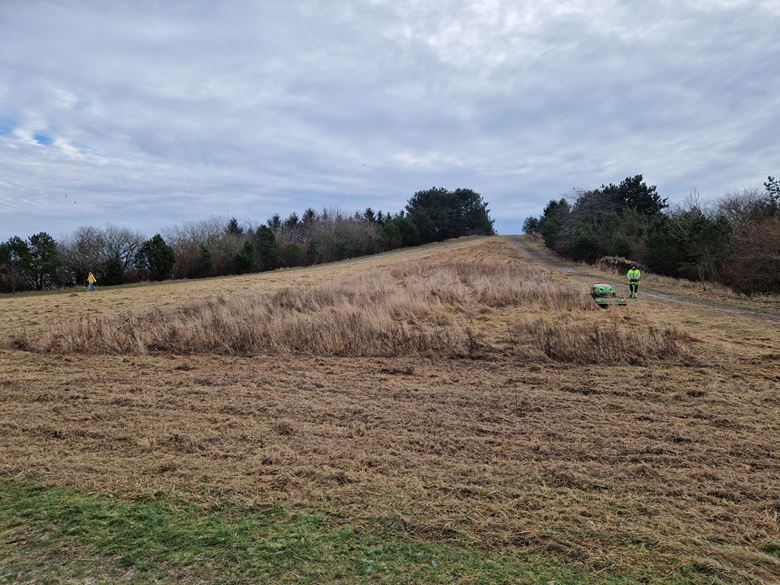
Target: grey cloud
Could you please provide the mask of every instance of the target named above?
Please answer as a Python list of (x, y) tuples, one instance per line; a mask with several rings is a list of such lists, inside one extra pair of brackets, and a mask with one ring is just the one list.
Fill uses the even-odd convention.
[[(630, 2), (558, 2), (494, 0), (442, 2), (403, 0), (272, 3), (150, 2), (3, 2), (0, 11), (0, 119), (14, 121), (14, 132), (0, 135), (0, 237), (46, 229), (58, 235), (84, 223), (120, 223), (151, 232), (167, 225), (220, 213), (262, 221), (272, 213), (326, 206), (398, 210), (413, 191), (433, 185), (472, 186), (487, 196), (501, 231), (516, 232), (525, 215), (539, 212), (546, 200), (577, 186), (588, 187), (640, 172), (674, 200), (684, 198), (692, 187), (710, 196), (757, 182), (778, 170), (780, 114), (780, 11), (775, 3), (741, 0)], [(55, 140), (44, 147), (31, 138), (40, 131)]]

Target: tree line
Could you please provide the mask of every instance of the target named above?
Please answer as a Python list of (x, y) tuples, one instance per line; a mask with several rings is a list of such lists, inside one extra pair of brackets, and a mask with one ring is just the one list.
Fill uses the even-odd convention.
[(527, 217), (523, 227), (525, 233), (539, 233), (545, 244), (559, 254), (578, 261), (594, 262), (603, 256), (616, 256), (633, 260), (653, 271), (664, 275), (701, 281), (718, 281), (741, 293), (780, 292), (780, 180), (769, 177), (762, 187), (728, 194), (715, 201), (704, 201), (694, 193), (684, 204), (670, 207), (667, 199), (658, 194), (656, 186), (648, 186), (640, 174), (615, 184), (611, 183), (592, 190), (575, 190), (573, 197), (550, 200), (540, 217)]
[(479, 193), (465, 187), (452, 190), (435, 187), (416, 192), (408, 201), (403, 211), (394, 214), (369, 209), (349, 215), (340, 211), (307, 209), (300, 215), (294, 212), (285, 218), (275, 214), (261, 225), (243, 225), (236, 219), (214, 218), (175, 226), (148, 238), (133, 230), (110, 225), (106, 228), (82, 227), (66, 237), (57, 240), (43, 231), (25, 238), (15, 236), (0, 244), (0, 292), (13, 292), (83, 285), (89, 272), (93, 272), (101, 285), (124, 284), (148, 280), (159, 281), (174, 278), (198, 278), (264, 271), (282, 267), (295, 267), (334, 261), (463, 236), (493, 234), (494, 230), (487, 203)]

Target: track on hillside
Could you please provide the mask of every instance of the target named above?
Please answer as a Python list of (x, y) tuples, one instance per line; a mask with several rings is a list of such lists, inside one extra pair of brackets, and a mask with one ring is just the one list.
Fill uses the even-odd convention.
[[(541, 249), (528, 243), (528, 236), (508, 236), (507, 240), (520, 251), (541, 264), (556, 271), (580, 277), (584, 279), (606, 281), (618, 290), (628, 291), (627, 284), (605, 277), (601, 274), (594, 273), (583, 270), (581, 266), (560, 257), (546, 249)], [(730, 306), (715, 302), (707, 302), (691, 297), (655, 290), (643, 284), (640, 288), (640, 295), (659, 301), (672, 302), (703, 307), (715, 311), (765, 320), (768, 319), (780, 323), (780, 315), (773, 313)]]

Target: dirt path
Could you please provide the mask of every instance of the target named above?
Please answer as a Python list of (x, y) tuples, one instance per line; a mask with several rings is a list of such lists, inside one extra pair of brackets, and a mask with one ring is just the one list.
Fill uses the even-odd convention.
[[(584, 281), (596, 279), (608, 282), (618, 291), (628, 294), (628, 288), (627, 284), (605, 276), (601, 273), (584, 270), (581, 266), (560, 257), (548, 250), (540, 248), (528, 242), (527, 236), (508, 236), (507, 239), (518, 249), (529, 257), (548, 267), (563, 273), (579, 277)], [(748, 309), (729, 305), (725, 300), (704, 300), (692, 297), (666, 292), (658, 291), (643, 284), (640, 288), (640, 295), (654, 300), (698, 306), (720, 312), (773, 321), (780, 323), (780, 314), (773, 312)]]

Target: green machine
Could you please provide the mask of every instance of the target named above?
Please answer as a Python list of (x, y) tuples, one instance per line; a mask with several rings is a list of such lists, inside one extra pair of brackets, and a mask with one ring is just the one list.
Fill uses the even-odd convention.
[(592, 285), (591, 296), (600, 308), (606, 309), (611, 305), (616, 305), (623, 306), (627, 305), (626, 299), (622, 297), (618, 297), (613, 288), (609, 283), (601, 281), (603, 282), (594, 282)]

